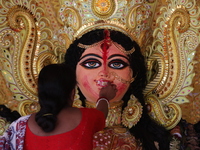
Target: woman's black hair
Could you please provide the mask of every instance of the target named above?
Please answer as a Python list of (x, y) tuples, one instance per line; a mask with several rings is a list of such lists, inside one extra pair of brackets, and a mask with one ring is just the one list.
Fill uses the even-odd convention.
[[(110, 37), (112, 41), (116, 42), (122, 46), (126, 50), (131, 50), (134, 46), (135, 50), (132, 54), (128, 55), (131, 69), (133, 70), (133, 77), (135, 78), (134, 82), (131, 83), (129, 88), (123, 98), (124, 104), (123, 108), (127, 106), (127, 103), (130, 98), (130, 95), (133, 94), (139, 100), (143, 107), (143, 111), (142, 116), (139, 122), (135, 126), (130, 129), (130, 132), (138, 139), (142, 142), (143, 148), (143, 149), (148, 150), (156, 150), (156, 148), (154, 142), (158, 142), (160, 150), (168, 150), (169, 148), (169, 133), (165, 128), (160, 125), (159, 125), (153, 120), (152, 120), (148, 114), (147, 107), (146, 109), (145, 102), (143, 92), (147, 82), (146, 79), (146, 65), (144, 57), (141, 52), (139, 45), (134, 41), (132, 41), (129, 37), (122, 33), (117, 31), (112, 30), (108, 30), (110, 31)], [(72, 66), (75, 70), (80, 58), (85, 49), (78, 47), (78, 43), (81, 43), (85, 45), (90, 45), (100, 41), (104, 39), (104, 30), (102, 29), (98, 29), (91, 31), (82, 36), (80, 39), (75, 40), (73, 44), (71, 44), (66, 53), (65, 58), (65, 63), (70, 65), (71, 66)], [(81, 96), (83, 96), (82, 94), (81, 92)]]
[(21, 117), (21, 115), (15, 110), (13, 111), (9, 108), (4, 105), (0, 105), (0, 116), (4, 118), (9, 122), (11, 123)]
[(64, 108), (71, 105), (72, 103), (72, 94), (76, 84), (76, 78), (75, 71), (65, 64), (52, 64), (47, 66), (46, 66), (40, 71), (38, 79), (38, 91), (39, 103), (41, 108), (37, 114), (36, 112), (36, 116), (35, 119), (37, 123), (42, 129), (43, 131), (48, 132), (54, 130), (56, 124), (57, 118), (57, 114)]

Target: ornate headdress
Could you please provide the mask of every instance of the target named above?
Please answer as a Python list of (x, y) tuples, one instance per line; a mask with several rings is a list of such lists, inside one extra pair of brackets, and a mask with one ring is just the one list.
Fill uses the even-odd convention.
[[(145, 93), (150, 115), (160, 123), (169, 129), (174, 127), (179, 122), (182, 115), (182, 111), (178, 104), (188, 102), (187, 98), (182, 96), (188, 94), (194, 89), (188, 85), (192, 84), (187, 80), (191, 80), (194, 75), (191, 71), (187, 75), (185, 68), (190, 67), (188, 66), (192, 61), (192, 56), (195, 52), (185, 53), (181, 52), (182, 47), (178, 47), (174, 44), (178, 39), (176, 38), (174, 33), (176, 22), (176, 17), (181, 18), (183, 15), (186, 19), (182, 20), (181, 25), (177, 26), (178, 30), (177, 33), (185, 35), (185, 31), (189, 30), (188, 21), (189, 23), (189, 17), (188, 10), (184, 7), (180, 5), (172, 3), (173, 8), (171, 12), (168, 12), (168, 16), (162, 16), (166, 18), (166, 27), (162, 31), (156, 30), (153, 34), (155, 39), (153, 40), (152, 34), (150, 26), (153, 27), (150, 20), (153, 20), (152, 15), (156, 6), (154, 1), (151, 3), (144, 1), (130, 1), (100, 0), (90, 0), (86, 1), (65, 1), (60, 10), (60, 14), (61, 18), (64, 23), (63, 33), (67, 33), (69, 38), (71, 41), (94, 29), (111, 29), (119, 31), (125, 34), (138, 43), (142, 49), (143, 53), (147, 58), (149, 73), (148, 72), (149, 82), (146, 88)], [(161, 35), (163, 36), (163, 41), (158, 42)], [(166, 44), (168, 41), (172, 43), (171, 45)], [(158, 49), (162, 47), (162, 51)], [(180, 80), (182, 77), (183, 81)]]
[[(110, 29), (119, 31), (130, 37), (131, 39), (135, 41), (141, 46), (143, 41), (144, 33), (149, 29), (149, 24), (147, 21), (151, 14), (150, 5), (140, 2), (136, 2), (132, 1), (131, 2), (125, 1), (119, 0), (121, 1), (111, 0), (89, 0), (87, 1), (65, 1), (60, 9), (60, 13), (61, 19), (64, 24), (64, 28), (59, 32), (67, 33), (70, 42), (74, 40), (74, 39), (79, 38), (84, 34), (92, 30), (99, 29)], [(136, 13), (140, 15), (137, 16), (142, 16), (142, 18), (135, 17)]]

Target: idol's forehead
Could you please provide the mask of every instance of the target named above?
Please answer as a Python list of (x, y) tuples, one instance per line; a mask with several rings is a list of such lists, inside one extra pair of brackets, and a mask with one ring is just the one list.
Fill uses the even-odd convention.
[(115, 44), (111, 44), (109, 48), (107, 49), (106, 50), (106, 51), (102, 49), (101, 44), (96, 45), (88, 48), (86, 49), (85, 50), (83, 54), (82, 55), (82, 56), (90, 53), (95, 53), (101, 55), (104, 53), (106, 53), (108, 55), (112, 55), (117, 54), (122, 55), (127, 58), (128, 58), (128, 55), (126, 54), (122, 51), (121, 51), (119, 47), (123, 47), (122, 46), (116, 43)]

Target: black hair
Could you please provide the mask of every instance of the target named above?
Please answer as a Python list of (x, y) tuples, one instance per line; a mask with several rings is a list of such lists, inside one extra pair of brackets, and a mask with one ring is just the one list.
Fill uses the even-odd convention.
[(41, 107), (39, 111), (36, 115), (35, 119), (37, 123), (42, 129), (43, 131), (48, 132), (54, 130), (56, 124), (57, 118), (57, 114), (64, 108), (68, 106), (72, 105), (72, 94), (76, 84), (76, 78), (75, 71), (65, 64), (53, 64), (46, 66), (40, 71), (38, 79), (38, 94), (40, 107)]
[[(133, 70), (133, 77), (135, 78), (134, 82), (131, 83), (129, 88), (123, 98), (124, 104), (123, 108), (127, 106), (127, 103), (130, 98), (130, 95), (133, 94), (139, 100), (143, 107), (143, 111), (142, 116), (139, 122), (135, 126), (130, 129), (130, 131), (135, 137), (141, 141), (144, 149), (147, 150), (156, 150), (156, 148), (154, 143), (156, 140), (159, 144), (159, 149), (166, 150), (170, 149), (169, 148), (169, 133), (165, 128), (160, 125), (159, 125), (153, 120), (152, 120), (148, 114), (147, 107), (146, 109), (145, 102), (143, 92), (147, 82), (146, 71), (146, 65), (144, 57), (141, 52), (139, 45), (134, 41), (124, 34), (118, 31), (110, 30), (110, 37), (112, 41), (116, 42), (122, 46), (126, 50), (131, 50), (134, 46), (135, 50), (133, 53), (128, 55), (131, 69)], [(91, 31), (82, 36), (81, 38), (76, 40), (71, 44), (66, 53), (65, 58), (65, 63), (71, 65), (75, 70), (80, 58), (85, 49), (78, 47), (78, 43), (81, 43), (85, 45), (90, 45), (100, 41), (104, 39), (104, 30), (102, 29), (97, 29), (92, 31)]]
[(9, 108), (4, 105), (0, 105), (0, 116), (4, 118), (9, 122), (11, 123), (21, 117), (21, 115), (15, 110), (13, 111)]

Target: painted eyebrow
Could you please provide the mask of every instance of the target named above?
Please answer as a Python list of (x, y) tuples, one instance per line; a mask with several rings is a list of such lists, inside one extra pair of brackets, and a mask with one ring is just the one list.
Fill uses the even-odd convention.
[(83, 55), (85, 56), (81, 57), (79, 61), (86, 57), (90, 56), (94, 56), (102, 59), (102, 57), (98, 55), (94, 54), (86, 54), (88, 55)]
[(114, 54), (112, 55), (107, 59), (110, 59), (117, 56), (122, 57), (128, 60), (129, 62), (129, 59), (123, 55), (118, 54)]

